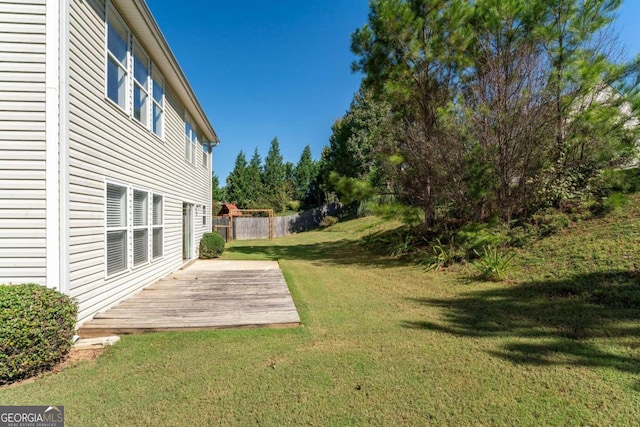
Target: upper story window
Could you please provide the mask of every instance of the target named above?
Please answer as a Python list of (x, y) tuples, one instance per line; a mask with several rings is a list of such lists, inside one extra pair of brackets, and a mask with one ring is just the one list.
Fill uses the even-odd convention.
[(133, 70), (133, 117), (148, 128), (150, 111), (149, 98), (150, 68), (150, 61), (138, 43), (134, 43)]
[(164, 80), (161, 75), (140, 44), (131, 33), (122, 19), (110, 3), (107, 12), (107, 47), (106, 94), (109, 99), (115, 103), (143, 126), (158, 136), (163, 137), (165, 101), (165, 93)]
[(185, 156), (188, 161), (194, 165), (196, 164), (196, 155), (198, 142), (197, 131), (193, 124), (188, 116), (186, 116), (185, 121)]
[(108, 20), (107, 43), (107, 97), (122, 108), (127, 109), (127, 85), (129, 65), (128, 55), (129, 45), (129, 32), (121, 19), (113, 9), (109, 7)]
[(205, 169), (209, 168), (208, 167), (209, 160), (208, 153), (208, 144), (203, 143), (202, 146), (202, 164)]
[(163, 137), (164, 115), (164, 81), (159, 72), (154, 67), (152, 74), (152, 131), (161, 138)]

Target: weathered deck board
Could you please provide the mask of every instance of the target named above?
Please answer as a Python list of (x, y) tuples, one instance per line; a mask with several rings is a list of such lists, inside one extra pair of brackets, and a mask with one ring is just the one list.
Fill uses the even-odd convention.
[(290, 327), (299, 325), (300, 319), (281, 271), (276, 262), (264, 261), (239, 262), (227, 261), (209, 261), (199, 260), (184, 270), (171, 274), (107, 311), (97, 314), (92, 320), (82, 325), (77, 333), (83, 338), (119, 334), (126, 334), (156, 331), (176, 331), (230, 328), (265, 327)]

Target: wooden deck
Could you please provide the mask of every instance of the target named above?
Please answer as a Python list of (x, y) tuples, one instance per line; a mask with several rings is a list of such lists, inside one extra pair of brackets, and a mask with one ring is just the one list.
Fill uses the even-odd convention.
[(229, 328), (270, 327), (289, 327), (299, 325), (300, 319), (279, 266), (274, 261), (234, 261), (198, 260), (194, 264), (159, 281), (105, 312), (98, 314), (90, 321), (82, 325), (77, 333), (81, 338), (155, 331), (178, 331)]

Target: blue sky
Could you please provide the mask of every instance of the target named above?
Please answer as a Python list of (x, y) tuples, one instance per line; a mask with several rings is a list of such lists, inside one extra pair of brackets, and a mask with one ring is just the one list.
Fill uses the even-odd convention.
[[(322, 147), (328, 144), (333, 121), (344, 114), (359, 86), (361, 76), (351, 73), (350, 64), (355, 58), (350, 51), (350, 34), (367, 22), (368, 0), (246, 0), (241, 2), (214, 0), (181, 0), (178, 8), (172, 0), (146, 0), (221, 140), (221, 145), (214, 149), (214, 171), (223, 186), (240, 149), (250, 158), (256, 146), (264, 161), (272, 138), (277, 136), (285, 160), (297, 163), (304, 146), (310, 144), (314, 158), (319, 158)], [(640, 52), (640, 0), (624, 0), (616, 25), (619, 30), (621, 43), (630, 58)]]

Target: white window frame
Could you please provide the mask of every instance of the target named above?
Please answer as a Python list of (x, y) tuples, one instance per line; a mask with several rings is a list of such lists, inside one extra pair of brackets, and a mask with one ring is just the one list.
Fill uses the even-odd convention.
[[(151, 230), (151, 262), (155, 261), (164, 257), (165, 227), (164, 228), (165, 221), (164, 217), (165, 211), (165, 200), (164, 195), (156, 193), (151, 196), (152, 200), (151, 213), (151, 222), (150, 226)], [(154, 235), (157, 230), (160, 230), (161, 234), (161, 250), (160, 254), (156, 256), (154, 249), (155, 249), (154, 244), (155, 244)], [(155, 208), (156, 206), (155, 201), (156, 197), (160, 198), (160, 222), (158, 223), (155, 222)]]
[[(122, 18), (111, 1), (107, 0), (105, 22), (105, 98), (139, 124), (163, 141), (165, 133), (165, 105), (166, 83), (162, 75), (157, 69), (150, 56), (141, 44), (135, 37), (128, 26)], [(109, 49), (109, 36), (110, 20), (117, 21), (117, 25), (121, 26), (126, 31), (126, 49), (125, 64), (121, 63)], [(119, 69), (124, 71), (125, 86), (124, 105), (120, 104), (109, 97), (109, 62), (114, 60)], [(135, 77), (135, 67), (136, 55), (143, 58), (147, 68), (146, 82), (139, 82)], [(136, 117), (134, 100), (137, 89), (146, 97), (146, 104), (140, 118)], [(160, 115), (160, 124), (158, 129), (154, 129), (154, 111), (157, 107)], [(154, 96), (154, 82), (162, 88), (162, 96), (158, 101)]]
[[(132, 185), (110, 180), (105, 180), (105, 193), (104, 197), (105, 203), (105, 228), (104, 237), (105, 259), (105, 279), (110, 279), (148, 265), (163, 258), (165, 254), (165, 194), (155, 193), (147, 189), (139, 188)], [(108, 271), (108, 236), (110, 232), (125, 232), (126, 252), (123, 256), (126, 268), (110, 273)], [(124, 191), (124, 214), (125, 226), (110, 227), (108, 221), (108, 186), (118, 187)], [(145, 250), (146, 258), (143, 262), (135, 263), (135, 233), (140, 230), (146, 230)], [(136, 224), (135, 217), (135, 193), (144, 193), (146, 200), (146, 217), (142, 224)], [(161, 253), (154, 257), (154, 243), (153, 236), (155, 230), (161, 230)], [(154, 222), (154, 212), (155, 206), (154, 199), (160, 198), (160, 223)]]
[[(130, 56), (131, 50), (131, 33), (127, 25), (109, 1), (106, 8), (105, 31), (105, 98), (122, 110), (126, 112), (130, 112), (130, 76), (131, 60)], [(125, 85), (124, 102), (124, 106), (109, 97), (109, 60), (115, 61), (117, 66), (124, 71)], [(111, 20), (118, 21), (118, 24), (124, 28), (126, 33), (125, 41), (127, 51), (125, 57), (125, 64), (122, 64), (118, 58), (109, 50), (109, 28)]]
[[(165, 95), (166, 91), (165, 86), (165, 81), (162, 75), (152, 63), (151, 66), (151, 81), (150, 85), (151, 101), (151, 107), (150, 118), (151, 124), (150, 128), (153, 133), (160, 138), (164, 139), (165, 108)], [(160, 124), (158, 130), (154, 129), (155, 118), (154, 111), (154, 107), (157, 107), (160, 112)], [(155, 86), (156, 82), (162, 90), (162, 95), (159, 100), (156, 99), (155, 94)]]
[(185, 157), (188, 162), (194, 166), (195, 166), (197, 162), (196, 155), (198, 143), (198, 136), (197, 129), (191, 119), (187, 113), (185, 113)]
[(205, 169), (208, 169), (209, 158), (208, 154), (209, 149), (208, 144), (204, 143), (201, 143), (202, 151), (202, 164)]
[[(151, 73), (151, 60), (135, 37), (132, 37), (131, 50), (131, 61), (132, 101), (131, 113), (133, 118), (139, 123), (147, 129), (151, 129), (151, 104), (150, 95)], [(140, 111), (140, 118), (136, 117), (136, 107), (135, 96), (138, 89), (145, 99), (144, 106)], [(146, 69), (145, 82), (140, 82), (136, 77), (136, 61), (140, 62)]]
[[(130, 239), (129, 200), (129, 186), (117, 182), (107, 181), (104, 186), (105, 192), (105, 217), (104, 221), (105, 227), (104, 237), (105, 259), (105, 277), (113, 277), (130, 271), (130, 263), (129, 259), (130, 245), (129, 241)], [(124, 240), (126, 245), (123, 257), (125, 265), (123, 269), (109, 273), (108, 264), (109, 252), (108, 241), (108, 237), (111, 232), (124, 232), (125, 236)], [(109, 186), (117, 187), (123, 190), (124, 198), (124, 213), (123, 217), (126, 224), (117, 226), (109, 226), (108, 209), (108, 192)]]
[[(149, 264), (150, 260), (150, 197), (151, 193), (145, 190), (134, 188), (132, 189), (131, 206), (131, 245), (132, 265), (133, 269)], [(144, 232), (146, 237), (144, 244), (144, 260), (136, 262), (136, 236), (137, 232)], [(136, 194), (141, 194), (144, 198), (142, 206), (144, 212), (142, 224), (136, 224)]]

